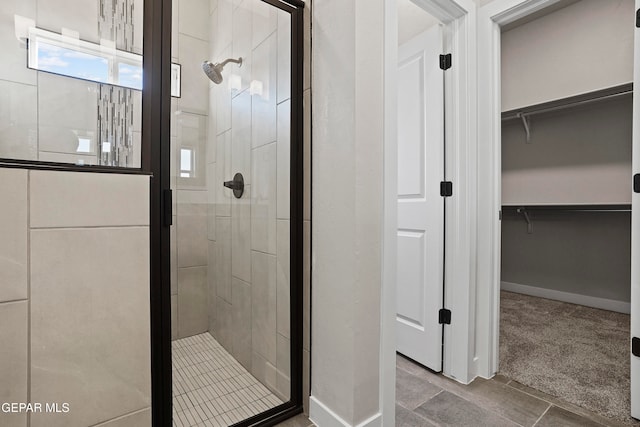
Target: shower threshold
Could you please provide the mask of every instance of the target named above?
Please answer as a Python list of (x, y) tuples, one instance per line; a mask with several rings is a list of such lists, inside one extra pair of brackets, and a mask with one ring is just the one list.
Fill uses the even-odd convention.
[(178, 340), (172, 342), (173, 358), (173, 427), (207, 426), (226, 427), (284, 403), (253, 376), (237, 361), (207, 332)]

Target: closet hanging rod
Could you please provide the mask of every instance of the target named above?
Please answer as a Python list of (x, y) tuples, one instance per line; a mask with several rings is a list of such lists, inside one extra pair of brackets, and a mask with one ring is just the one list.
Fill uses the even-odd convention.
[(590, 94), (574, 97), (561, 101), (554, 101), (536, 106), (527, 107), (503, 113), (502, 121), (506, 121), (516, 119), (533, 115), (552, 112), (569, 108), (572, 108), (593, 103), (617, 98), (633, 94), (633, 89), (631, 84), (619, 88), (619, 90), (612, 93), (608, 90), (604, 93), (599, 93), (598, 95)]
[(631, 212), (631, 205), (624, 204), (622, 205), (550, 205), (546, 206), (542, 205), (506, 205), (502, 206), (502, 211), (512, 211), (516, 213), (522, 213), (523, 211), (532, 212), (602, 212)]

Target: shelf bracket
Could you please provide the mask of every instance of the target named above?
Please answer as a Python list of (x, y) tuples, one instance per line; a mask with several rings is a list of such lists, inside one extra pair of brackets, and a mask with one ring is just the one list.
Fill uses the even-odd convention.
[(527, 210), (526, 212), (525, 208), (517, 208), (517, 213), (519, 213), (523, 214), (523, 216), (527, 224), (527, 232), (528, 234), (532, 234), (532, 223), (529, 216)]
[(517, 113), (517, 117), (521, 119), (523, 124), (524, 129), (526, 134), (526, 143), (530, 143), (530, 135), (530, 125), (528, 117), (524, 114), (524, 113), (521, 112)]

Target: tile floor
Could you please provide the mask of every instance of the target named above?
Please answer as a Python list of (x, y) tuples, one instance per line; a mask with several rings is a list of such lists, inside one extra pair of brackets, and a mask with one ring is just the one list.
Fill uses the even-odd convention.
[(463, 427), (467, 426), (478, 427), (490, 426), (495, 427), (600, 427), (604, 426), (617, 427), (640, 424), (625, 424), (599, 415), (523, 385), (499, 375), (490, 380), (479, 378), (466, 386), (427, 370), (398, 354), (396, 366), (396, 427), (448, 426)]
[(255, 378), (220, 345), (208, 332), (202, 334), (177, 340), (172, 343), (173, 359), (173, 393), (174, 399), (173, 427), (191, 427), (195, 426), (226, 427), (283, 403)]

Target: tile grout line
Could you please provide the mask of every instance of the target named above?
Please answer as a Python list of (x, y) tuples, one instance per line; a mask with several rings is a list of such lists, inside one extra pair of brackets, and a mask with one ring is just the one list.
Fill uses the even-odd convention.
[(539, 418), (536, 421), (532, 426), (533, 427), (535, 427), (546, 414), (550, 409), (554, 405), (550, 404), (549, 405)]

